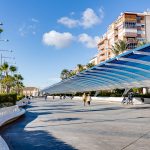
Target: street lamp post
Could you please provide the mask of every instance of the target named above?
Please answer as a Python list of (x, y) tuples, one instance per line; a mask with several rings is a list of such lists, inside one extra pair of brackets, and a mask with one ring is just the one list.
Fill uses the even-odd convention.
[[(4, 57), (2, 54), (1, 52), (1, 62), (0, 60), (2, 66), (3, 60), (2, 62), (3, 58), (13, 58), (11, 57)], [(11, 52), (12, 53), (14, 51), (10, 50), (0, 50), (0, 51), (5, 52)]]
[(6, 39), (0, 39), (0, 41), (8, 42), (10, 40)]
[[(5, 59), (11, 59), (15, 60), (15, 57), (10, 57), (2, 56), (1, 54), (1, 64), (4, 62), (2, 61), (4, 57), (4, 61), (5, 63)], [(8, 63), (8, 62), (7, 61), (7, 63)]]

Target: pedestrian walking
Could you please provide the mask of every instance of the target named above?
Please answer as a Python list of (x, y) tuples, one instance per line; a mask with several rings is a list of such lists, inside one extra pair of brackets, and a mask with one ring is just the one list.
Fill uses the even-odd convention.
[(66, 97), (66, 95), (64, 95), (63, 98), (64, 100)]
[(88, 105), (90, 106), (91, 101), (91, 97), (89, 93), (86, 99)]
[(123, 104), (127, 103), (127, 99), (126, 98), (124, 94), (123, 99), (121, 103)]
[(47, 95), (45, 95), (45, 101), (47, 101)]
[(73, 99), (73, 95), (71, 95), (70, 99), (71, 97), (71, 101)]
[(84, 103), (84, 107), (86, 103), (86, 94), (84, 93), (82, 97)]
[(128, 95), (129, 104), (133, 104), (133, 92), (130, 92)]

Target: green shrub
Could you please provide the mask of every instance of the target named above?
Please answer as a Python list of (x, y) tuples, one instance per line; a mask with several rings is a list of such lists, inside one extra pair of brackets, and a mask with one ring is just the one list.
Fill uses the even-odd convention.
[(0, 108), (13, 106), (13, 103), (9, 102), (5, 102), (7, 103), (2, 103), (0, 104)]
[(0, 94), (0, 104), (10, 102), (8, 103), (12, 103), (14, 106), (16, 104), (17, 96), (17, 94)]
[(137, 97), (150, 98), (150, 93), (144, 94), (138, 94), (138, 93), (133, 96)]
[(18, 101), (24, 98), (26, 96), (22, 95), (17, 95), (17, 101)]
[(109, 91), (107, 91), (103, 90), (105, 91), (100, 91), (98, 95), (96, 96), (105, 97), (110, 97), (111, 94), (113, 94)]
[(123, 93), (124, 89), (123, 90), (121, 89), (115, 89), (111, 91), (110, 90), (106, 90), (100, 91), (98, 95), (96, 96), (105, 97), (121, 97)]

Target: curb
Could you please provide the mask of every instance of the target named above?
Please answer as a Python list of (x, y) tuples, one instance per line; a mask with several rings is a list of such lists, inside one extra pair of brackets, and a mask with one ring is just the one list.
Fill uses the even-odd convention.
[[(15, 120), (24, 114), (25, 114), (26, 111), (24, 111), (26, 110), (21, 108), (19, 111), (12, 113), (0, 119), (0, 127), (11, 122)], [(9, 148), (7, 144), (4, 139), (0, 136), (0, 150), (9, 150)]]

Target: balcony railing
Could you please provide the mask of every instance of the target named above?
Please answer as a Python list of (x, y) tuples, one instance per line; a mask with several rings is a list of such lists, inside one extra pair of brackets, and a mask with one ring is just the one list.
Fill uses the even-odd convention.
[(137, 33), (127, 32), (126, 31), (125, 36), (130, 37), (136, 37), (137, 35)]
[(137, 43), (138, 41), (134, 39), (129, 39), (128, 38), (127, 43)]

